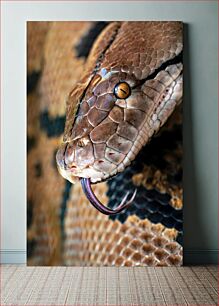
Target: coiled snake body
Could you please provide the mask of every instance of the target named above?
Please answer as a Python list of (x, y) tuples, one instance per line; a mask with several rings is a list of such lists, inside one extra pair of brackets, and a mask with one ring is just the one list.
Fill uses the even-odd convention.
[[(29, 221), (32, 217), (28, 231), (30, 247), (29, 262), (43, 264), (104, 265), (165, 265), (182, 264), (182, 255), (181, 239), (182, 233), (181, 138), (181, 118), (179, 105), (182, 99), (182, 24), (178, 22), (112, 22), (108, 24), (87, 22), (41, 23), (37, 24), (33, 22), (28, 25), (28, 132), (30, 148), (28, 155), (28, 179)], [(98, 199), (109, 207), (97, 206), (105, 213), (112, 214), (123, 198), (125, 191), (132, 192), (133, 196), (128, 207), (119, 214), (108, 216), (103, 215), (90, 206), (81, 189), (79, 179), (83, 178), (82, 185), (88, 199), (95, 205)], [(64, 102), (68, 92), (65, 129), (62, 145), (56, 153), (62, 135), (65, 119), (65, 109)], [(60, 173), (69, 181), (63, 180), (58, 174), (54, 164), (55, 154)], [(94, 183), (94, 194), (90, 189), (90, 183)], [(75, 183), (74, 188), (68, 181)], [(167, 125), (161, 128), (168, 119)], [(36, 107), (37, 99), (40, 103)]]

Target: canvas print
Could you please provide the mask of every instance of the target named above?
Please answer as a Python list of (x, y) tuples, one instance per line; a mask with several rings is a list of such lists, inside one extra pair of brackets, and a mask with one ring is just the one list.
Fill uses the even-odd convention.
[(183, 203), (182, 170), (182, 98), (183, 66), (182, 59), (183, 45), (182, 36), (183, 24), (177, 21), (105, 22), (32, 22), (27, 22), (27, 255), (28, 265), (67, 266), (178, 266), (182, 264), (183, 221), (182, 214)]

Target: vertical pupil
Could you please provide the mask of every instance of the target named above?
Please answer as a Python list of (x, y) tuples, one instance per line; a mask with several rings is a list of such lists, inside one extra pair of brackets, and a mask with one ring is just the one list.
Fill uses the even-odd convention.
[(126, 94), (127, 92), (122, 88), (120, 88), (121, 91)]
[(117, 97), (123, 99), (121, 98), (126, 98), (128, 97), (130, 93), (130, 89), (128, 84), (126, 83), (120, 83), (116, 85), (115, 88), (114, 92)]

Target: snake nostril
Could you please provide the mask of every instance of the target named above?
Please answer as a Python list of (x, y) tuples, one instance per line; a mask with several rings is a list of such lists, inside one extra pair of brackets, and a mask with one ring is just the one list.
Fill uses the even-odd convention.
[(72, 172), (73, 173), (77, 172), (77, 166), (73, 163), (70, 163), (66, 164), (66, 170)]

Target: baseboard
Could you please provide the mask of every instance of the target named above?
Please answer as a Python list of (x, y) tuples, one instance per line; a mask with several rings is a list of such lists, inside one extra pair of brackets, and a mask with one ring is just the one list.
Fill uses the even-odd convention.
[(209, 264), (218, 264), (218, 254), (219, 250), (191, 250), (193, 249), (185, 250), (185, 248), (183, 253), (184, 255), (183, 261), (184, 265), (190, 265)]
[(26, 250), (16, 250), (9, 249), (5, 250), (0, 250), (0, 263), (3, 264), (22, 264), (26, 263)]
[[(191, 265), (210, 264), (218, 264), (218, 250), (185, 250), (184, 248), (184, 265)], [(3, 264), (22, 264), (26, 263), (26, 250), (0, 250), (0, 263)]]

